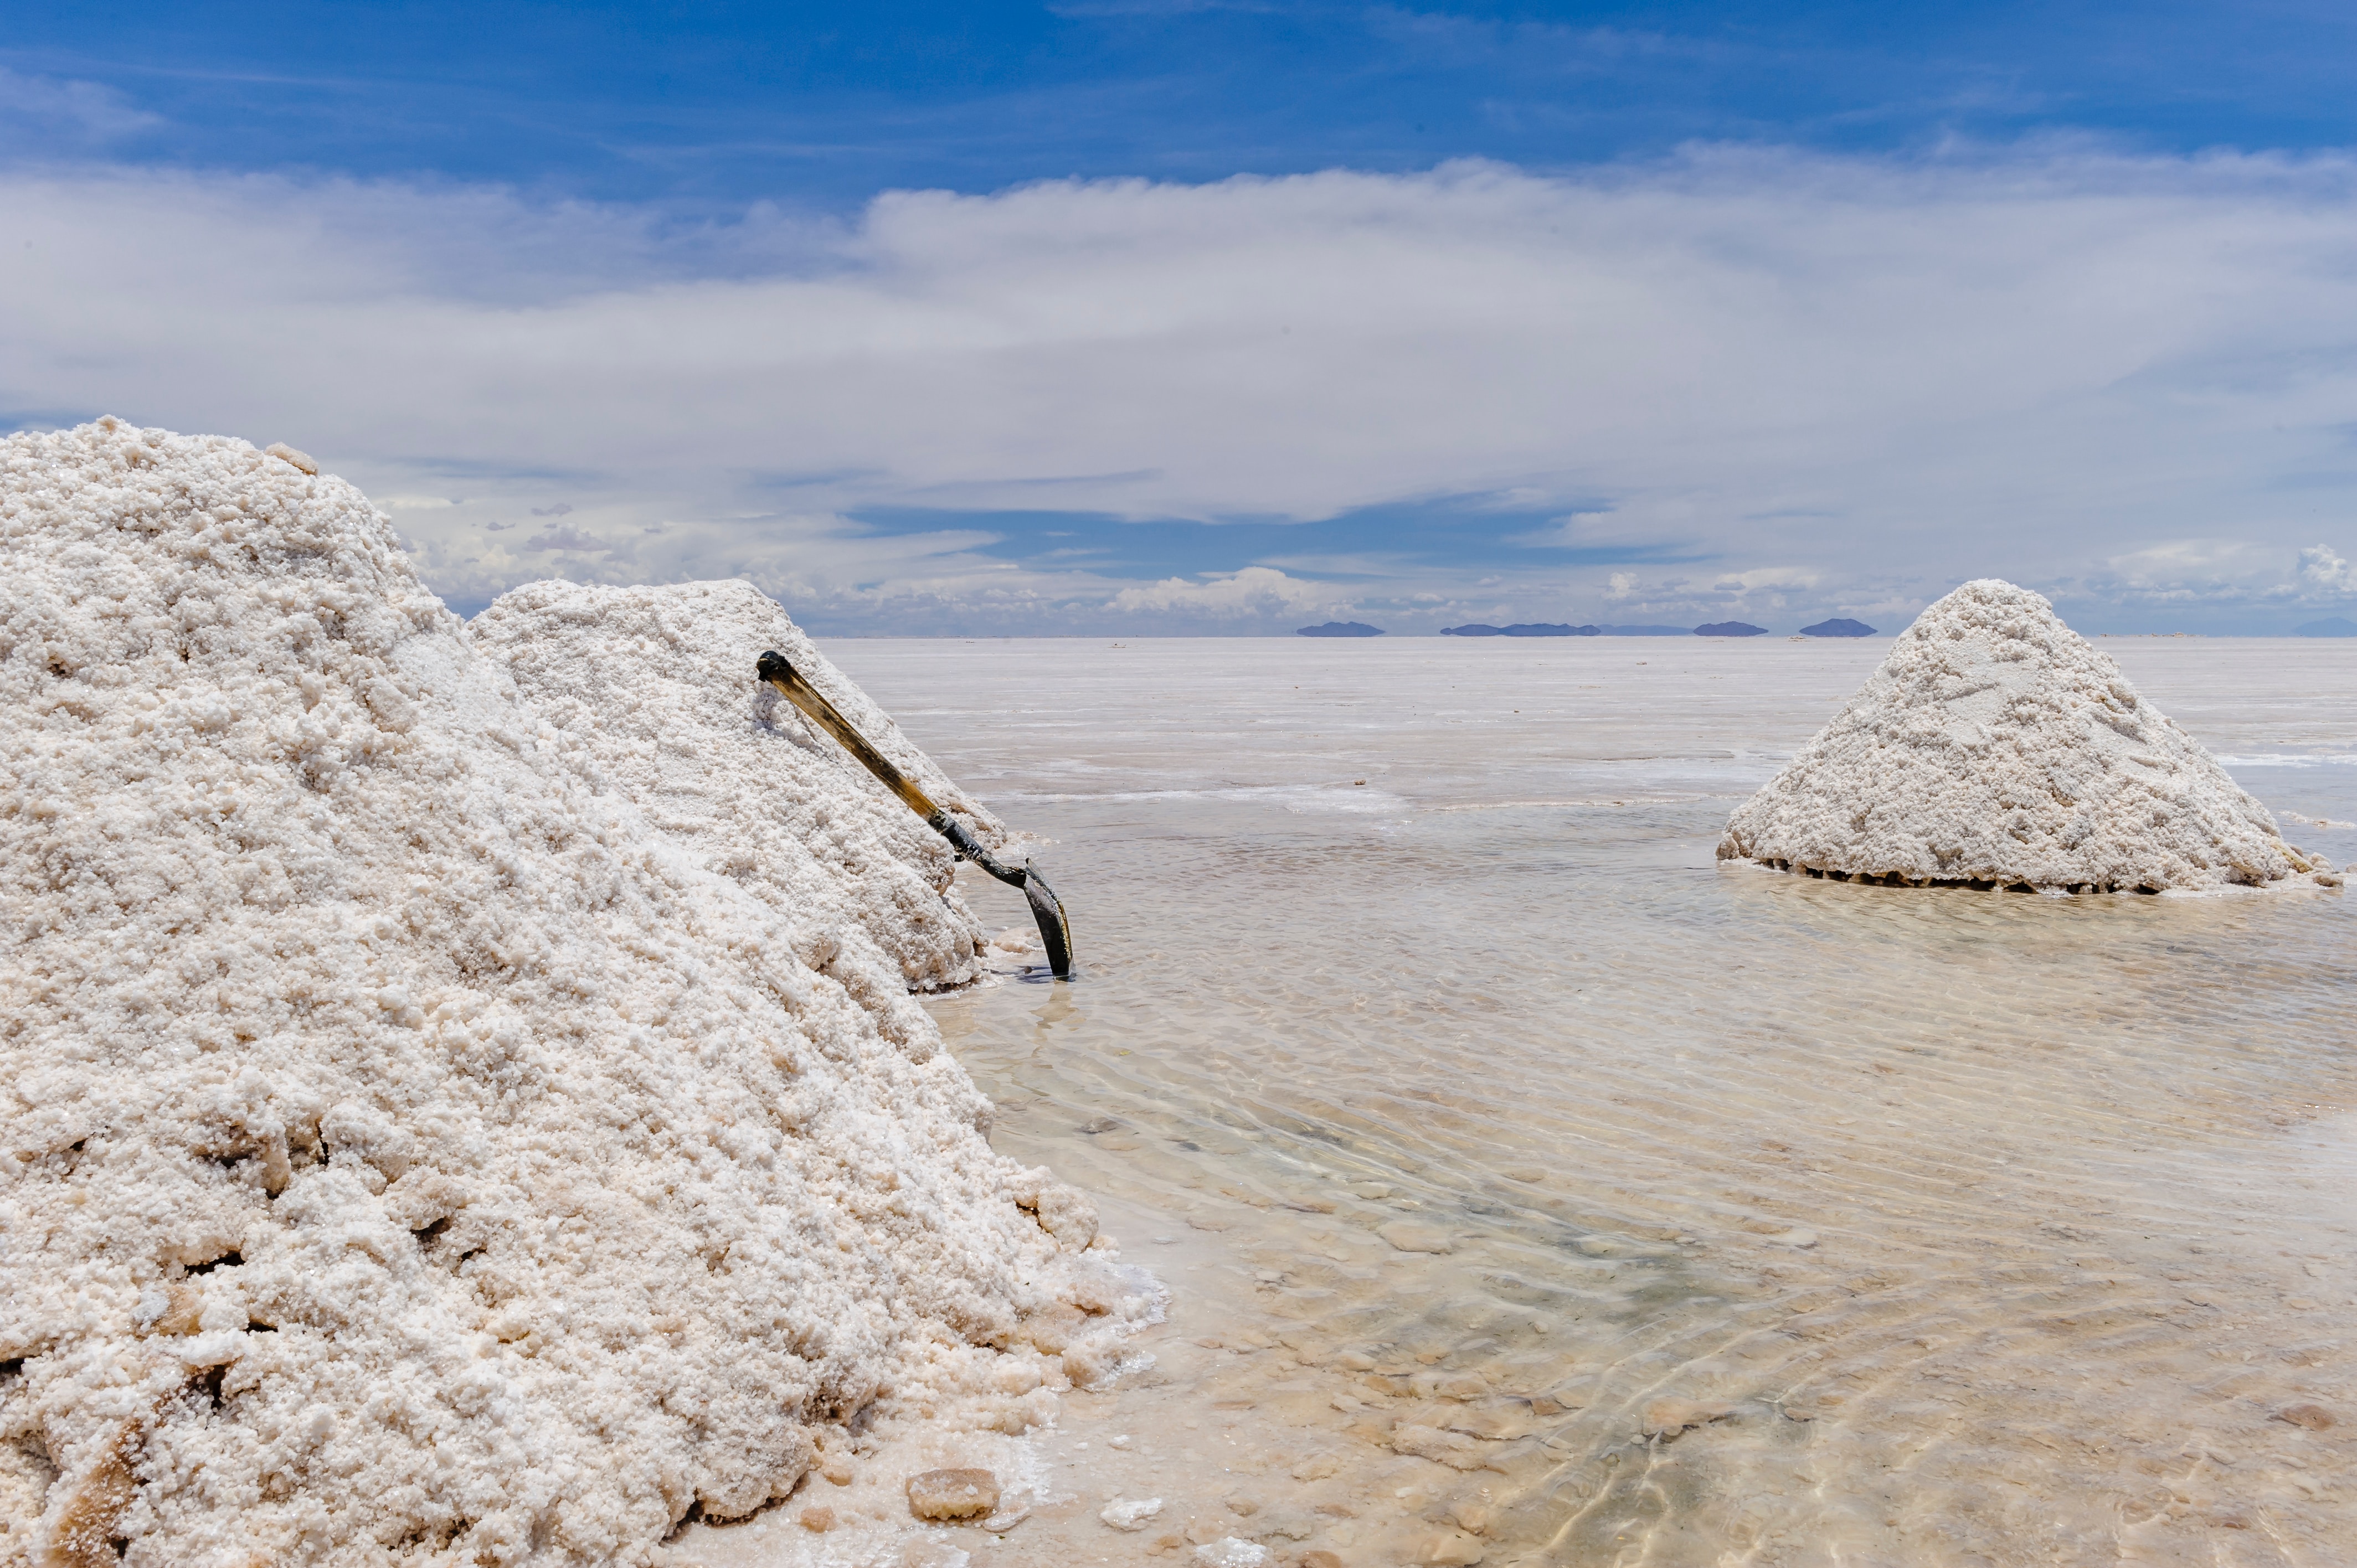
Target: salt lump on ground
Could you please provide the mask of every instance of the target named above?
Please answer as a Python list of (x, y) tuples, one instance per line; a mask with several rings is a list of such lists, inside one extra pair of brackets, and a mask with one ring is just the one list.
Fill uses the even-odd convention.
[(2286, 843), (2267, 810), (2236, 784), (2197, 742), (2136, 693), (2112, 660), (2069, 628), (2042, 596), (1994, 578), (1970, 582), (1926, 609), (1848, 705), (1770, 783), (1732, 815), (1717, 854), (1821, 874), (1913, 883), (1964, 883), (2039, 888), (2167, 890), (2275, 884), (2298, 875), (2337, 886), (2330, 865)]
[[(988, 1108), (906, 995), (892, 918), (862, 910), (864, 936), (809, 952), (814, 922), (775, 888), (759, 897), (652, 824), (573, 730), (547, 723), (412, 575), (384, 520), (350, 487), (242, 444), (102, 423), (0, 442), (0, 1562), (231, 1564), (281, 1561), (641, 1563), (683, 1514), (741, 1515), (850, 1446), (844, 1422), (872, 1410), (1019, 1430), (1092, 1355), (1084, 1330), (1121, 1312), (1084, 1200), (992, 1154), (976, 1128)], [(772, 779), (814, 819), (865, 820), (845, 776), (813, 770)]]
[(500, 659), (542, 717), (581, 746), (599, 779), (640, 805), (668, 837), (799, 925), (840, 910), (829, 930), (812, 929), (806, 960), (824, 968), (826, 942), (844, 938), (869, 942), (909, 985), (926, 990), (975, 980), (988, 939), (969, 910), (949, 897), (955, 861), (946, 843), (844, 750), (752, 675), (761, 651), (776, 648), (931, 799), (961, 817), (987, 849), (1006, 845), (1004, 826), (967, 800), (865, 694), (841, 675), (777, 605), (742, 581), (620, 588), (543, 581), (509, 592), (468, 625), (469, 641)]

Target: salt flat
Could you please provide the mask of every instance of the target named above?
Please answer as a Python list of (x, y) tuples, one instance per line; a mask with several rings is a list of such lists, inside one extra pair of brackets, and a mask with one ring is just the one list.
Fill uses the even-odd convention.
[[(1072, 1400), (1045, 1457), (1069, 1497), (975, 1562), (1128, 1561), (1157, 1536), (1116, 1536), (1093, 1517), (1108, 1498), (1163, 1484), (1172, 1547), (1226, 1532), (1356, 1562), (2283, 1562), (2331, 1560), (2357, 1530), (2353, 1102), (2350, 899), (2334, 892), (2069, 898), (1835, 885), (1714, 863), (1726, 814), (1833, 713), (1881, 656), (1869, 641), (832, 641), (827, 650), (948, 771), (1016, 826), (1034, 829), (1075, 922), (1084, 973), (1073, 987), (1009, 984), (929, 1003), (955, 1052), (998, 1104), (996, 1146), (1102, 1194), (1126, 1253), (1173, 1282), (1172, 1322), (1151, 1337), (1160, 1386)], [(2357, 643), (2103, 639), (2136, 684), (2281, 816), (2291, 841), (2346, 863), (2357, 822)], [(1020, 907), (969, 882), (985, 918), (1021, 925)]]

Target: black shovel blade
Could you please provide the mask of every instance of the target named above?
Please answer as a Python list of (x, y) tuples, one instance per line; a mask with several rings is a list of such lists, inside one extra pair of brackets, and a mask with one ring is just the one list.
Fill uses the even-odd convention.
[(1071, 950), (1069, 926), (1060, 901), (1033, 864), (1027, 861), (1022, 888), (1035, 916), (1047, 952), (1050, 970), (1057, 979), (1071, 979)]

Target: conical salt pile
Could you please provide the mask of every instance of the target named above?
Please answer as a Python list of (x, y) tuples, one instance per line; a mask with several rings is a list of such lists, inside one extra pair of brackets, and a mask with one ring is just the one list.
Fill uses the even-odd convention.
[[(947, 856), (862, 774), (761, 723), (748, 649), (791, 628), (746, 591), (657, 594), (593, 635), (607, 601), (561, 593), (479, 645), (414, 575), (383, 517), (298, 455), (106, 422), (0, 442), (0, 1564), (646, 1563), (685, 1514), (745, 1515), (896, 1419), (1017, 1431), (1103, 1369), (1079, 1326), (1122, 1313), (1087, 1200), (989, 1149), (986, 1103), (906, 989), (971, 963), (974, 920), (942, 895)], [(762, 767), (729, 753), (749, 819), (801, 845), (759, 854), (704, 823), (725, 808), (651, 753), (726, 729), (728, 703)], [(646, 608), (730, 604), (711, 666), (663, 641), (695, 628)], [(602, 660), (554, 717), (529, 698), (571, 660)], [(637, 688), (673, 704), (673, 735), (620, 708)], [(906, 763), (922, 762), (842, 685), (833, 688)]]
[(1925, 610), (1852, 701), (1779, 775), (1732, 815), (1717, 855), (1853, 879), (2082, 890), (2168, 890), (2275, 884), (2298, 875), (2337, 886), (2330, 865), (2286, 843), (2267, 809), (2240, 788), (2198, 743), (2135, 692), (2113, 660), (2069, 628), (2042, 596), (1997, 579), (1971, 581)]

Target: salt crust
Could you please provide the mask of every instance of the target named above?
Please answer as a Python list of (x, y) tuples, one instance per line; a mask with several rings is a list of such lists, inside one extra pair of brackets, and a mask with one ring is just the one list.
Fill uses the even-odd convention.
[(2278, 884), (2296, 876), (2338, 885), (2330, 864), (2287, 845), (2266, 807), (2240, 788), (2195, 740), (2135, 692), (2114, 660), (2069, 628), (2044, 597), (2000, 580), (1971, 581), (1924, 610), (1845, 709), (1730, 819), (1717, 855), (1846, 877), (2086, 890), (2164, 890)]
[(849, 756), (751, 673), (762, 650), (779, 650), (885, 755), (995, 851), (1006, 843), (1004, 826), (967, 800), (859, 689), (841, 675), (778, 605), (741, 580), (650, 587), (605, 587), (548, 581), (511, 590), (467, 625), (468, 640), (502, 661), (543, 719), (579, 742), (598, 781), (641, 806), (651, 822), (707, 867), (732, 877), (786, 918), (806, 925), (818, 911), (841, 911), (835, 934), (872, 942), (913, 988), (966, 984), (985, 972), (976, 956), (989, 938), (951, 890), (955, 861), (947, 844)]
[[(739, 1515), (788, 1489), (856, 1415), (1017, 1430), (1116, 1359), (1088, 1333), (1125, 1312), (1084, 1198), (991, 1153), (977, 1129), (988, 1108), (903, 990), (907, 967), (948, 975), (971, 919), (953, 908), (921, 933), (892, 911), (942, 868), (930, 845), (866, 827), (874, 800), (852, 773), (810, 766), (765, 772), (771, 824), (835, 823), (838, 838), (743, 864), (712, 830), (651, 822), (615, 744), (545, 720), (413, 575), (388, 524), (352, 487), (235, 442), (103, 422), (0, 445), (0, 1562), (156, 1563), (644, 1563), (683, 1514)], [(689, 656), (650, 645), (643, 670), (694, 710)], [(502, 636), (525, 666), (553, 672), (527, 633)], [(767, 614), (737, 595), (730, 636)], [(680, 775), (651, 764), (651, 810)]]

